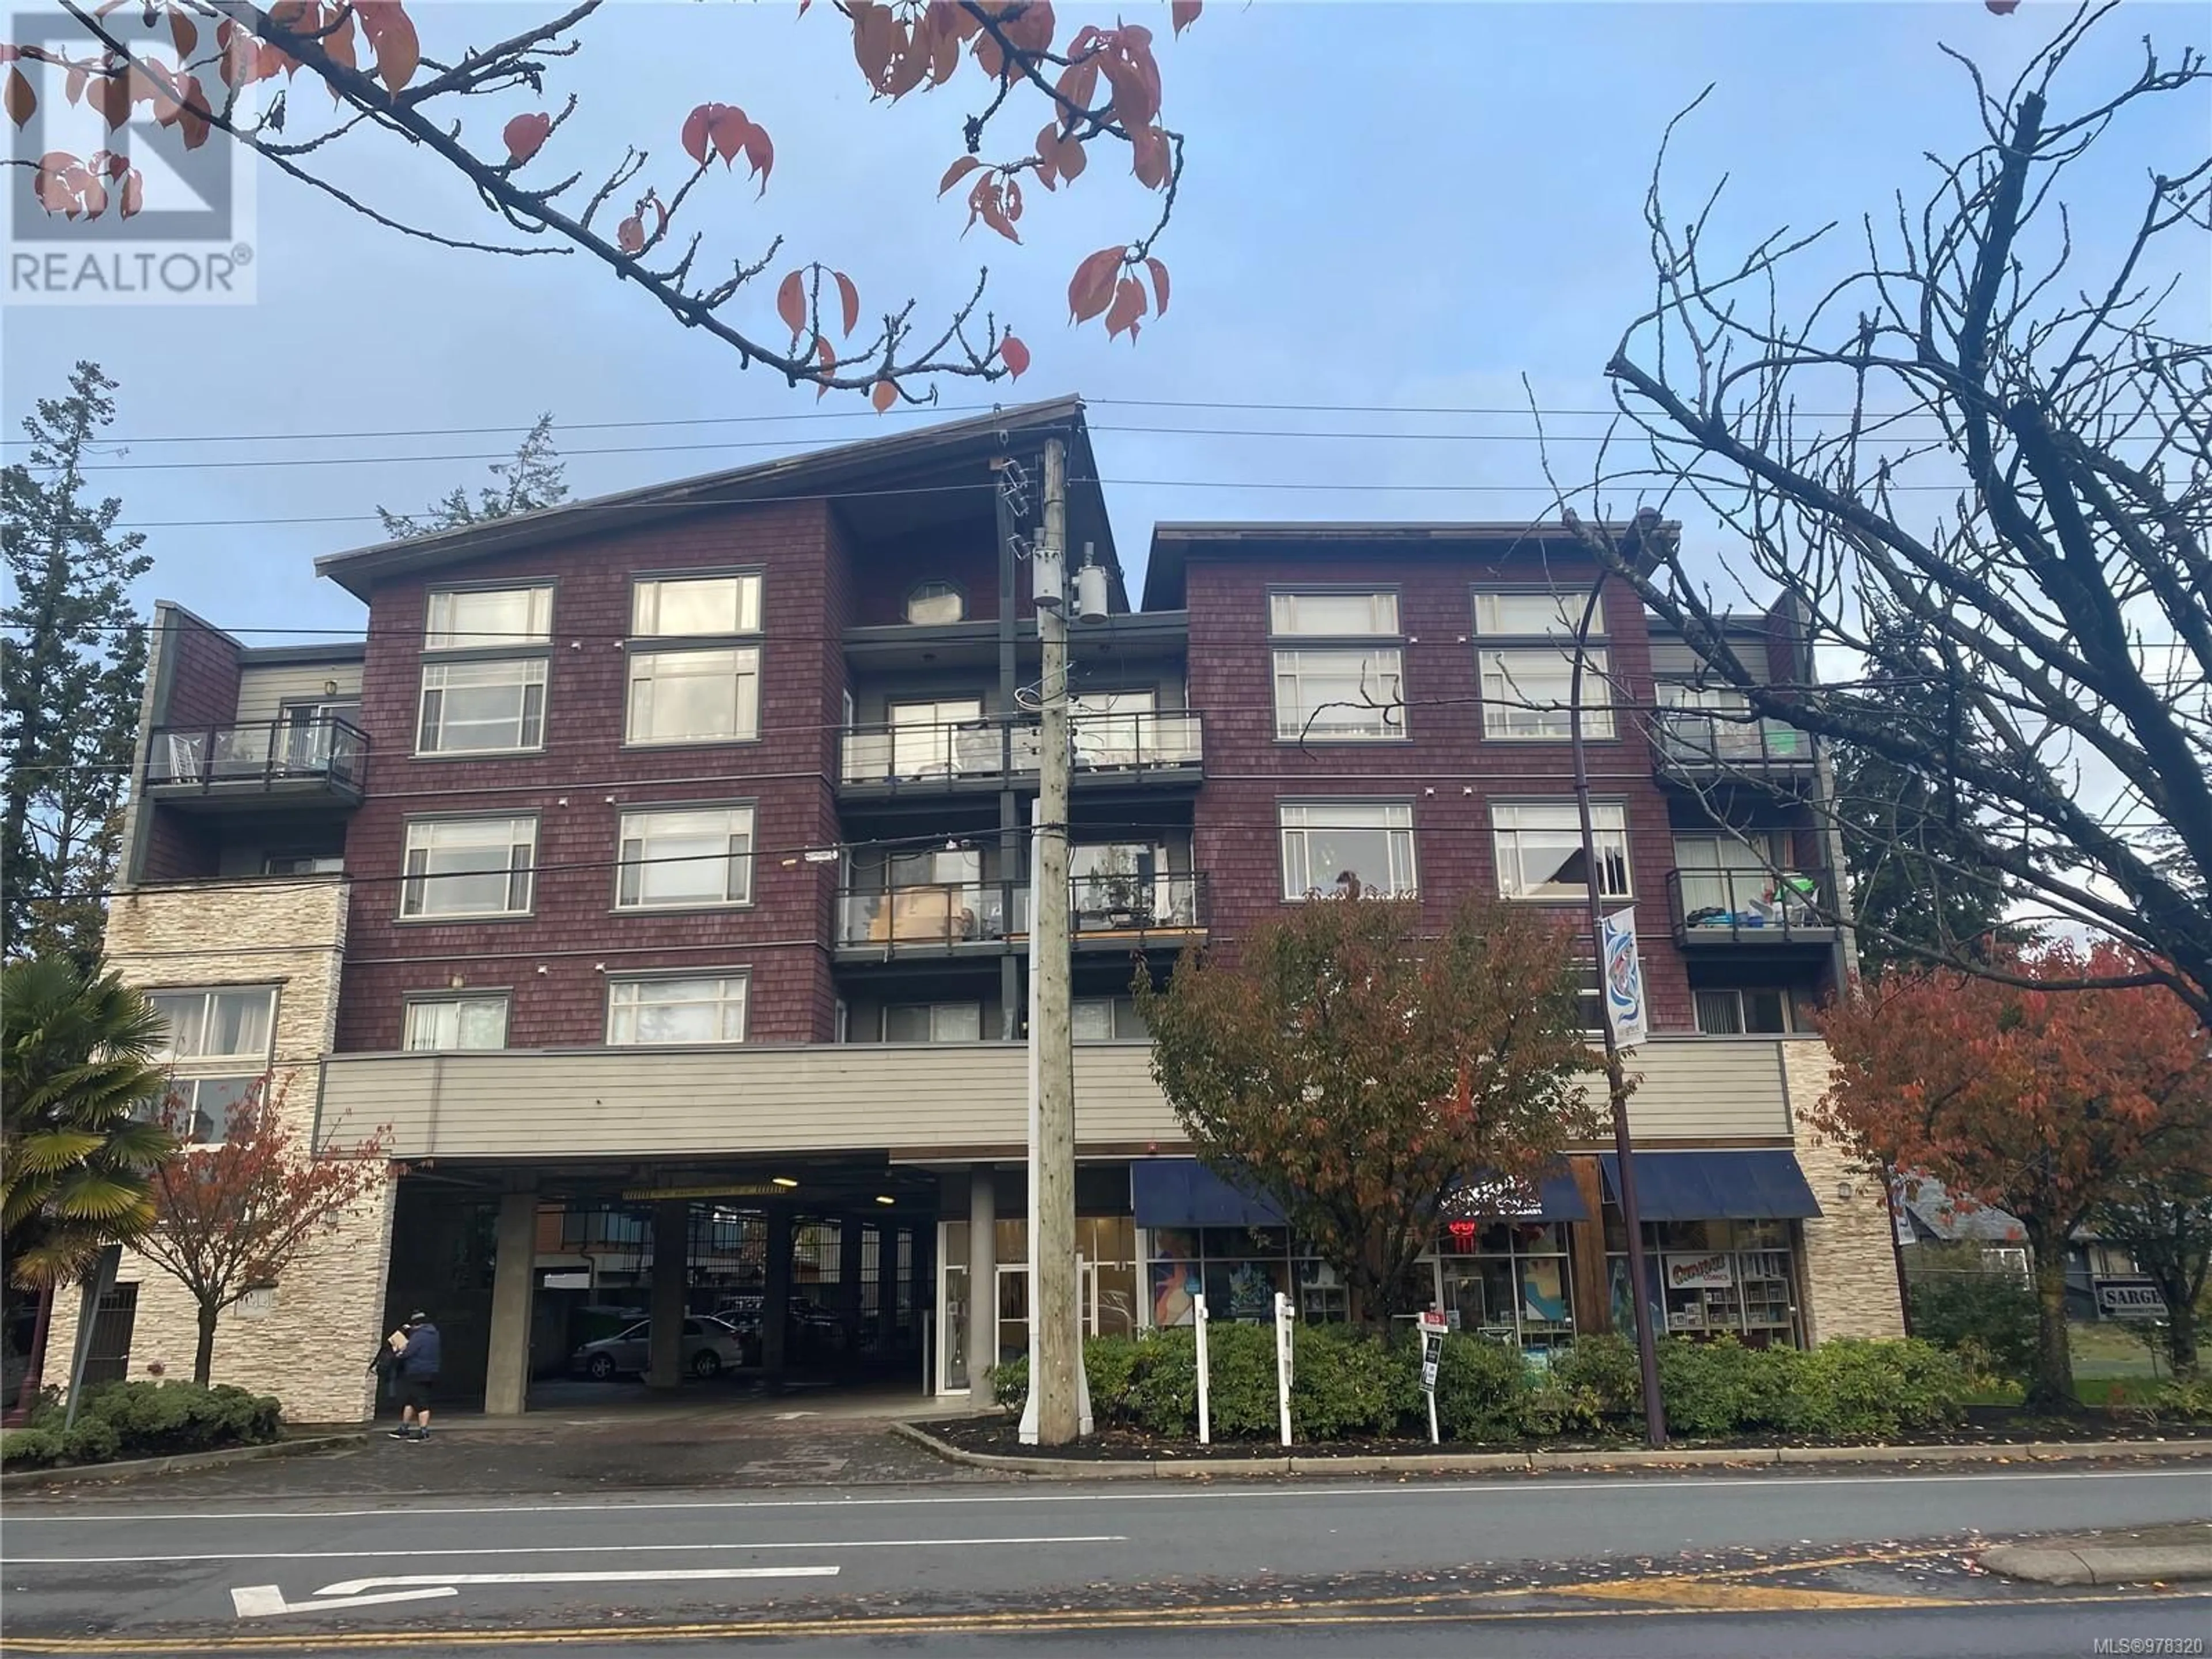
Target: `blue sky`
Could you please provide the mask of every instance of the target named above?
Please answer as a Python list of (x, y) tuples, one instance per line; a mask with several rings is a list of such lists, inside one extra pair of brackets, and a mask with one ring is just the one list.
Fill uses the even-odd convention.
[[(2002, 82), (2064, 13), (2035, 0), (2002, 20), (1972, 0), (1913, 3), (1213, 4), (1182, 40), (1168, 42), (1164, 5), (1128, 4), (1160, 34), (1168, 121), (1190, 135), (1189, 163), (1175, 224), (1159, 249), (1176, 277), (1172, 309), (1134, 347), (1065, 326), (1064, 286), (1076, 260), (1147, 225), (1152, 201), (1110, 163), (1056, 198), (1033, 192), (1022, 248), (960, 229), (965, 210), (932, 194), (981, 79), (872, 109), (830, 8), (635, 1), (604, 12), (554, 83), (585, 106), (547, 155), (584, 166), (634, 138), (672, 153), (684, 111), (706, 99), (739, 103), (775, 137), (777, 168), (765, 201), (732, 176), (702, 203), (722, 249), (754, 257), (771, 234), (853, 273), (870, 306), (911, 293), (940, 310), (989, 263), (996, 307), (1032, 345), (1036, 366), (1014, 391), (948, 383), (948, 404), (1084, 392), (1125, 556), (1139, 554), (1155, 520), (1234, 517), (1518, 518), (1547, 500), (1527, 416), (1295, 413), (1281, 405), (1521, 406), (1524, 374), (1547, 409), (1593, 410), (1607, 402), (1601, 368), (1650, 287), (1640, 204), (1666, 120), (1709, 82), (1716, 89), (1676, 143), (1670, 194), (1686, 206), (1729, 175), (1716, 235), (1735, 246), (1773, 230), (1881, 210), (1899, 185), (1917, 201), (1929, 176), (1922, 152), (1958, 153), (1974, 131), (1965, 75), (1936, 49), (1948, 41)], [(0, 310), (0, 390), (8, 432), (87, 355), (122, 382), (120, 436), (284, 434), (269, 445), (138, 443), (102, 475), (158, 560), (146, 588), (241, 629), (357, 626), (356, 602), (311, 574), (313, 556), (374, 539), (374, 507), (414, 507), (485, 469), (467, 456), (512, 447), (512, 436), (302, 441), (297, 434), (526, 425), (553, 410), (575, 494), (594, 493), (884, 431), (900, 419), (770, 382), (580, 258), (507, 261), (405, 241), (284, 179), (259, 185), (259, 302), (249, 310)], [(2091, 254), (2135, 209), (2142, 167), (2202, 153), (2206, 108), (2202, 97), (2136, 120), (2094, 185), (2081, 236)], [(2069, 84), (2101, 95), (2134, 72), (2146, 32), (2168, 53), (2212, 36), (2205, 7), (2130, 0), (2075, 61)], [(457, 234), (488, 228), (435, 167), (371, 138), (336, 165), (349, 186)], [(427, 45), (490, 37), (544, 9), (417, 3)], [(622, 430), (591, 423), (734, 416), (751, 423)], [(1167, 428), (1401, 434), (1304, 439), (1195, 434)], [(1215, 410), (1135, 406), (1111, 399), (1227, 400), (1270, 407)], [(1114, 13), (1070, 0), (1061, 28)], [(1818, 253), (1802, 268), (1808, 290), (1838, 266)], [(2204, 314), (2203, 270), (2174, 303)], [(528, 100), (471, 115), (489, 132)], [(1553, 434), (1592, 434), (1600, 422), (1561, 416)], [(282, 525), (257, 520), (355, 516), (368, 522)], [(750, 313), (772, 331), (769, 283)]]

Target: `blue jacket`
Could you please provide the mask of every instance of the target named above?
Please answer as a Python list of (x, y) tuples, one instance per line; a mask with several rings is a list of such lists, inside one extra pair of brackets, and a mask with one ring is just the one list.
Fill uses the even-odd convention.
[(436, 1376), (440, 1370), (441, 1356), (440, 1334), (434, 1324), (426, 1322), (411, 1328), (398, 1357), (398, 1369), (403, 1376), (428, 1377)]

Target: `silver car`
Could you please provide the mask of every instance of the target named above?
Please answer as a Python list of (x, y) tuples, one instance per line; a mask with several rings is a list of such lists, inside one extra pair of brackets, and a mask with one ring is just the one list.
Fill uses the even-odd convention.
[[(606, 1380), (621, 1374), (641, 1374), (649, 1364), (651, 1321), (641, 1321), (617, 1334), (580, 1346), (572, 1356), (571, 1367), (596, 1380)], [(738, 1331), (718, 1318), (693, 1316), (684, 1320), (681, 1364), (694, 1376), (712, 1378), (726, 1368), (739, 1367), (744, 1363), (744, 1350)]]

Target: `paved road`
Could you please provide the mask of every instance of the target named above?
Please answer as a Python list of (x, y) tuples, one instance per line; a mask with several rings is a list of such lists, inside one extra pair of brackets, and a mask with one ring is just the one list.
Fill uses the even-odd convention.
[[(2212, 1477), (2201, 1468), (1513, 1480), (1478, 1482), (1098, 1487), (957, 1485), (746, 1495), (664, 1492), (517, 1499), (180, 1504), (159, 1497), (10, 1506), (0, 1553), (9, 1644), (67, 1638), (82, 1650), (172, 1635), (293, 1634), (408, 1632), (410, 1650), (438, 1650), (441, 1633), (765, 1620), (790, 1636), (829, 1616), (857, 1617), (942, 1654), (1042, 1614), (1087, 1620), (1066, 1652), (1134, 1652), (1109, 1625), (1203, 1607), (1267, 1617), (1285, 1604), (1377, 1620), (1542, 1612), (1529, 1634), (1601, 1604), (1613, 1617), (1585, 1645), (1653, 1653), (1643, 1632), (1674, 1627), (1686, 1608), (1720, 1608), (1733, 1618), (1817, 1607), (1868, 1618), (2008, 1592), (1960, 1571), (1955, 1548), (1978, 1537), (2190, 1520), (2212, 1516)], [(1236, 1654), (1276, 1638), (1222, 1627), (1200, 1651)], [(1647, 1603), (1674, 1619), (1621, 1619)], [(1498, 1650), (1538, 1650), (1500, 1636)]]

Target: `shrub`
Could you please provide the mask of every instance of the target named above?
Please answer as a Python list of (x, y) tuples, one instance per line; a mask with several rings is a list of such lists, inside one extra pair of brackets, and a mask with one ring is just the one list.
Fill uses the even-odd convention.
[(70, 1463), (80, 1464), (108, 1462), (117, 1457), (121, 1438), (112, 1425), (95, 1416), (86, 1415), (62, 1436), (61, 1455)]
[(994, 1401), (1002, 1409), (1017, 1414), (1024, 1407), (1028, 1388), (1028, 1360), (1025, 1355), (1001, 1363), (988, 1372)]
[(2160, 1420), (2190, 1422), (2212, 1422), (2212, 1380), (2175, 1380), (2164, 1382), (2149, 1400), (2150, 1409)]
[(1964, 1270), (1918, 1279), (1910, 1285), (1914, 1335), (1958, 1355), (1973, 1371), (2002, 1380), (2026, 1382), (2034, 1372), (2039, 1312), (2033, 1291), (2008, 1274)]
[(1632, 1340), (1615, 1333), (1595, 1333), (1577, 1337), (1568, 1347), (1554, 1355), (1550, 1370), (1551, 1379), (1564, 1389), (1591, 1402), (1599, 1418), (1626, 1419), (1641, 1415), (1642, 1403), (1638, 1355)]
[(44, 1427), (30, 1426), (0, 1433), (0, 1464), (11, 1468), (27, 1468), (49, 1467), (60, 1460), (64, 1443), (60, 1433)]
[(1522, 1436), (1523, 1405), (1534, 1385), (1528, 1366), (1518, 1349), (1484, 1338), (1451, 1332), (1444, 1338), (1436, 1389), (1438, 1417), (1443, 1438), (1461, 1442), (1511, 1440)]
[(1108, 1336), (1090, 1340), (1084, 1346), (1084, 1361), (1095, 1419), (1101, 1423), (1122, 1420), (1128, 1413), (1130, 1393), (1139, 1358), (1139, 1340), (1130, 1337)]
[(1337, 1325), (1298, 1327), (1294, 1335), (1291, 1410), (1294, 1435), (1301, 1438), (1324, 1440), (1392, 1433), (1422, 1408), (1419, 1387), (1419, 1341), (1390, 1340)]
[(1882, 1340), (1839, 1338), (1802, 1357), (1814, 1410), (1807, 1426), (1815, 1432), (1848, 1437), (1878, 1437), (1942, 1426), (1956, 1420), (1972, 1387), (1972, 1376), (1961, 1357), (1922, 1340)]

